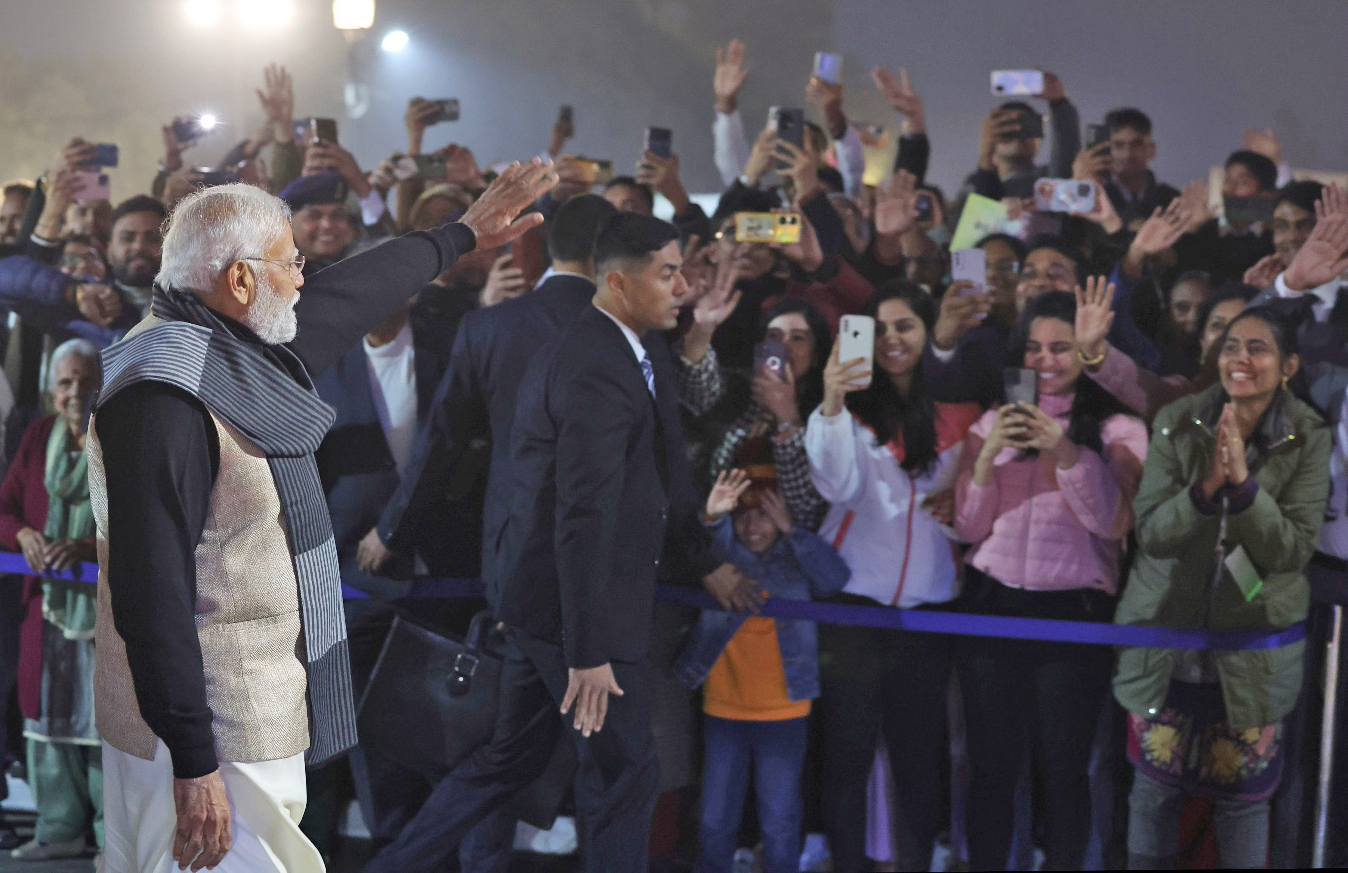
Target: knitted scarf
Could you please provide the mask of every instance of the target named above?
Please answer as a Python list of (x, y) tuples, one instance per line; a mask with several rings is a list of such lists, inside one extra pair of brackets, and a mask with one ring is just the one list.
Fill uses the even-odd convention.
[[(64, 419), (58, 416), (46, 445), (44, 483), (49, 496), (49, 507), (44, 533), (47, 540), (84, 539), (93, 536), (95, 525), (89, 494), (87, 455), (78, 448)], [(43, 610), (45, 618), (60, 629), (67, 639), (92, 639), (97, 608), (96, 592), (87, 582), (48, 578), (43, 578)]]
[(215, 313), (190, 294), (155, 287), (151, 312), (163, 321), (103, 351), (104, 379), (99, 405), (130, 385), (146, 380), (165, 382), (188, 392), (265, 452), (280, 499), (297, 580), (307, 668), (311, 745), (305, 759), (312, 767), (327, 760), (357, 744), (351, 675), (338, 565), (330, 518), (313, 454), (336, 417), (333, 409), (319, 398), (300, 360), (285, 346), (259, 346), (236, 339)]

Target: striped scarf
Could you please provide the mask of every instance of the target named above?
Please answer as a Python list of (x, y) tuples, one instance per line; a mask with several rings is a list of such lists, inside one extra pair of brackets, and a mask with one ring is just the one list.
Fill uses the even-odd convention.
[(319, 398), (300, 360), (284, 345), (262, 347), (238, 340), (214, 313), (193, 295), (155, 287), (151, 313), (163, 321), (103, 351), (104, 385), (97, 402), (101, 404), (130, 385), (147, 380), (167, 383), (190, 393), (265, 452), (280, 499), (298, 586), (306, 658), (311, 745), (305, 759), (310, 766), (318, 765), (357, 744), (349, 657), (338, 565), (331, 523), (313, 454), (336, 417), (333, 409)]

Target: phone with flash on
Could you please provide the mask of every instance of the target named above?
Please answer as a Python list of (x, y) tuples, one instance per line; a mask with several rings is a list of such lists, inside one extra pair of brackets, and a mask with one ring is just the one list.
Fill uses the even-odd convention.
[[(838, 361), (842, 364), (859, 358), (864, 360), (865, 369), (874, 370), (874, 349), (875, 319), (869, 316), (848, 314), (840, 317), (838, 337)], [(869, 385), (868, 378), (865, 385)]]
[(755, 372), (765, 367), (784, 381), (788, 379), (786, 370), (789, 360), (788, 351), (784, 343), (774, 340), (765, 340), (756, 344), (754, 351), (754, 366)]
[(1004, 395), (1005, 403), (1014, 404), (1037, 405), (1038, 399), (1038, 374), (1036, 370), (1028, 368), (1021, 368), (1010, 367), (1003, 369)]
[(961, 296), (982, 295), (986, 293), (986, 253), (980, 248), (955, 249), (951, 253), (951, 274), (954, 282), (969, 282), (971, 287), (961, 290)]
[(735, 214), (735, 238), (737, 242), (778, 244), (792, 244), (800, 241), (802, 229), (800, 216), (792, 213), (760, 213), (743, 212)]
[(334, 144), (338, 144), (337, 124), (335, 119), (311, 117), (312, 118), (295, 119), (294, 124), (294, 129), (297, 136), (305, 142), (312, 142), (318, 140)]

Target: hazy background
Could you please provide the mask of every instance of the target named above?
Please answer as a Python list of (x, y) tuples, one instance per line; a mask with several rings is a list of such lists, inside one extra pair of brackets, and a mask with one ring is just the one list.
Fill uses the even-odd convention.
[[(895, 126), (895, 117), (874, 91), (867, 72), (876, 63), (907, 66), (927, 105), (933, 181), (952, 189), (973, 164), (980, 118), (994, 102), (988, 87), (989, 69), (1038, 65), (1059, 73), (1085, 124), (1115, 105), (1136, 104), (1150, 113), (1156, 125), (1158, 175), (1175, 183), (1200, 176), (1238, 145), (1244, 127), (1274, 126), (1293, 166), (1329, 169), (1348, 167), (1348, 101), (1343, 100), (1348, 4), (1340, 0), (1143, 0), (1117, 4), (1079, 0), (932, 0), (759, 0), (378, 0), (377, 23), (359, 49), (361, 78), (371, 86), (371, 108), (360, 120), (345, 117), (342, 92), (347, 76), (347, 42), (332, 26), (328, 0), (292, 0), (296, 16), (286, 25), (245, 28), (229, 13), (224, 23), (205, 30), (188, 24), (181, 0), (0, 0), (0, 178), (34, 177), (66, 138), (76, 134), (121, 145), (123, 165), (112, 174), (115, 199), (147, 188), (162, 150), (159, 128), (177, 113), (213, 111), (230, 127), (189, 155), (191, 163), (211, 163), (262, 120), (253, 91), (267, 61), (286, 63), (296, 77), (296, 114), (337, 117), (342, 141), (368, 167), (406, 144), (402, 116), (409, 95), (460, 98), (463, 120), (430, 129), (428, 148), (454, 140), (471, 146), (481, 162), (534, 155), (544, 150), (560, 103), (574, 104), (578, 134), (570, 149), (631, 169), (646, 125), (671, 126), (690, 190), (714, 190), (720, 186), (711, 161), (713, 46), (739, 34), (749, 42), (750, 78), (740, 101), (748, 129), (757, 129), (770, 104), (800, 105), (814, 50), (842, 52), (850, 117)], [(397, 26), (411, 33), (411, 45), (398, 56), (377, 51), (378, 38)]]

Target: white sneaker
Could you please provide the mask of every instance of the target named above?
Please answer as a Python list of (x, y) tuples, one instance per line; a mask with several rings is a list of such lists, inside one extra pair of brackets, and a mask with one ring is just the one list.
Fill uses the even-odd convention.
[(806, 833), (803, 846), (799, 869), (808, 873), (827, 873), (833, 869), (831, 855), (826, 836), (820, 833)]
[(62, 842), (40, 843), (35, 839), (11, 851), (11, 859), (25, 861), (39, 861), (82, 857), (86, 849), (84, 836), (80, 836), (74, 839)]

